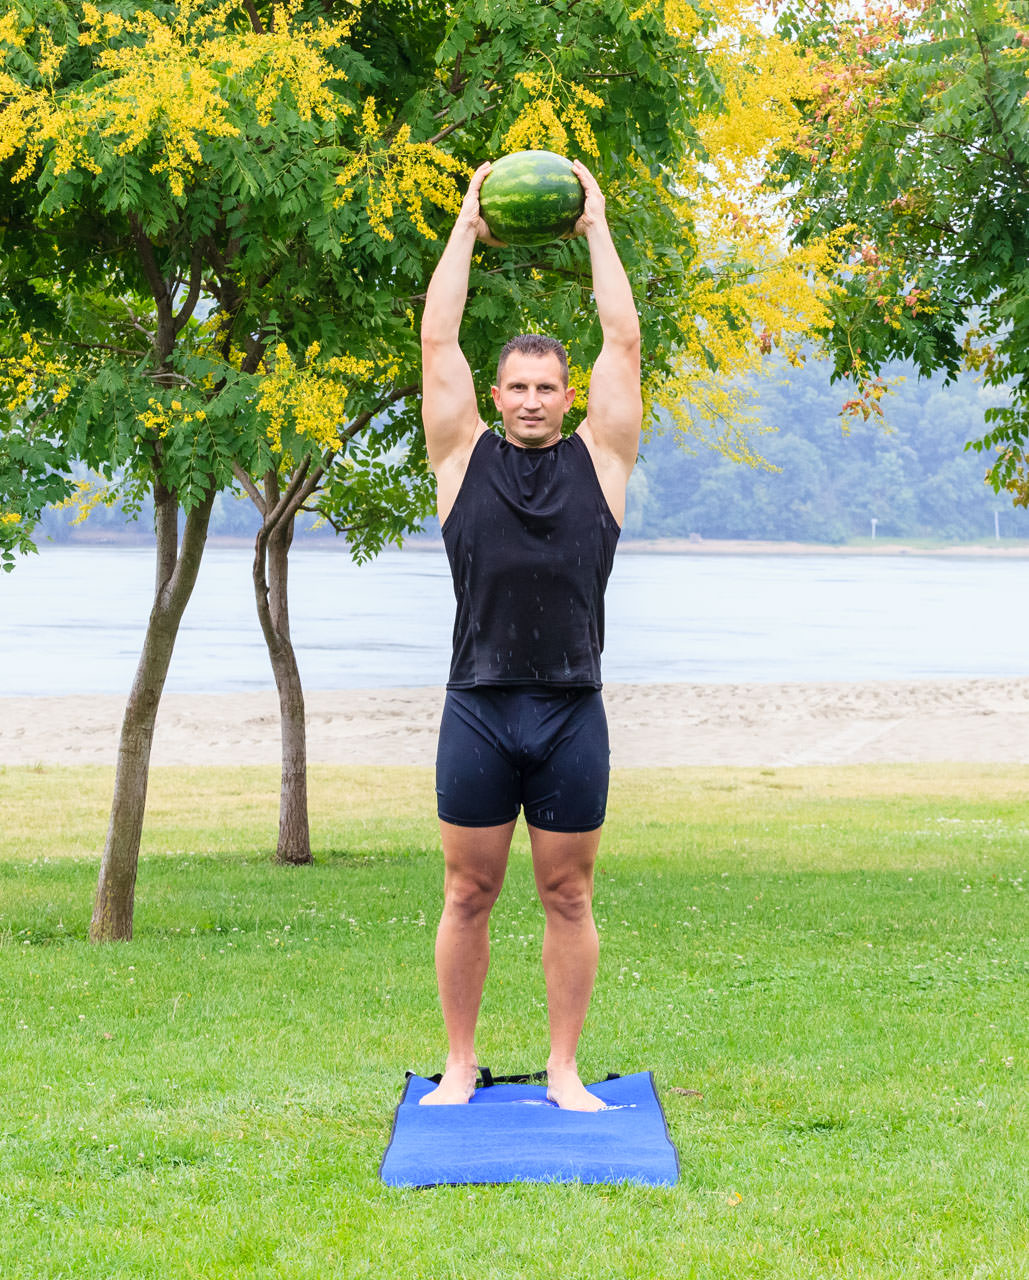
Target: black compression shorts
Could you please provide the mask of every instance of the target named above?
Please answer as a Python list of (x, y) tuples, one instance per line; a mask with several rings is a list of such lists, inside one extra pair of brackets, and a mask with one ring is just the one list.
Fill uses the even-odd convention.
[(609, 776), (609, 747), (607, 721), (600, 691), (586, 688), (554, 691), (533, 686), (480, 686), (472, 689), (448, 689), (441, 723), (436, 769), (439, 819), (465, 827), (499, 826), (514, 820), (523, 806), (528, 824), (555, 832), (583, 832), (599, 828), (604, 822)]

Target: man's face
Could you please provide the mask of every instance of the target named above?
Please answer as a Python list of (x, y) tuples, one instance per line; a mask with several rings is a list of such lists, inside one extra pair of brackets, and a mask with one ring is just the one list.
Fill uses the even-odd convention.
[(556, 443), (561, 437), (561, 425), (565, 414), (574, 400), (575, 390), (564, 386), (561, 365), (556, 355), (535, 356), (514, 351), (506, 358), (500, 374), (500, 385), (491, 387), (494, 402), (502, 417), (506, 439), (523, 448), (542, 448)]

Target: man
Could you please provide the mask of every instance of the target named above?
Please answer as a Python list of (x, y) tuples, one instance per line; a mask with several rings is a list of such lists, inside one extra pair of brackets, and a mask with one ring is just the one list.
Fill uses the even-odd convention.
[(423, 417), (429, 460), (438, 484), (438, 508), (457, 597), (454, 651), (437, 757), (437, 789), (445, 871), (444, 906), (436, 942), (437, 978), (449, 1050), (441, 1083), (422, 1103), (465, 1104), (474, 1092), (477, 1070), (474, 1035), (489, 956), (488, 919), (503, 882), (516, 816), (524, 805), (537, 887), (545, 913), (543, 953), (550, 1031), (547, 1096), (561, 1108), (586, 1111), (602, 1108), (577, 1075), (576, 1053), (595, 978), (599, 942), (592, 914), (593, 871), (606, 804), (609, 750), (600, 686), (604, 591), (622, 520), (628, 479), (635, 462), (641, 425), (640, 330), (630, 286), (608, 229), (602, 190), (578, 160), (573, 167), (585, 193), (584, 210), (574, 230), (588, 240), (603, 346), (592, 373), (586, 419), (572, 436), (562, 439), (561, 423), (574, 398), (562, 345), (534, 335), (513, 339), (503, 350), (492, 395), (503, 422), (503, 439), (481, 421), (470, 369), (458, 342), (476, 239), (497, 245), (479, 211), (479, 191), (491, 164), (478, 167), (428, 290), (422, 323)]

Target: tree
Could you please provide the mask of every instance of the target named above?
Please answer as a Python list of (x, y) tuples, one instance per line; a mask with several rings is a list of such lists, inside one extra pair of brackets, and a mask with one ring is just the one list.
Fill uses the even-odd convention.
[[(18, 214), (4, 233), (4, 278), (21, 280), (3, 326), (8, 371), (38, 347), (47, 359), (29, 358), (53, 410), (39, 416), (40, 390), (8, 398), (10, 421), (57, 451), (47, 475), (82, 459), (129, 497), (153, 489), (159, 540), (155, 612), (128, 710), (93, 936), (128, 936), (149, 752), (159, 695), (217, 491), (241, 485), (263, 512), (254, 565), (257, 600), (279, 686), (284, 729), (283, 797), (297, 797), (304, 773), (302, 692), (289, 638), (287, 564), (295, 514), (313, 505), (367, 554), (419, 518), (430, 495), (418, 421), (417, 321), (425, 286), (472, 161), (525, 145), (580, 152), (599, 175), (640, 306), (652, 407), (688, 401), (696, 416), (682, 424), (739, 457), (748, 455), (733, 378), (779, 344), (789, 351), (824, 316), (821, 282), (832, 249), (816, 240), (782, 251), (782, 201), (752, 205), (764, 169), (796, 131), (807, 71), (784, 42), (767, 38), (732, 0), (702, 11), (680, 0), (435, 3), (431, 0), (371, 0), (341, 21), (330, 4), (124, 3), (105, 12), (89, 5), (23, 0), (0, 20), (0, 155)], [(590, 307), (587, 253), (575, 240), (535, 250), (486, 251), (475, 261), (464, 346), (480, 386), (488, 384), (498, 348), (513, 329), (548, 329), (566, 336), (580, 389), (601, 339)], [(39, 483), (24, 500), (7, 491), (1, 536), (24, 538), (43, 497)], [(305, 798), (285, 839), (308, 857)], [(185, 537), (175, 558), (178, 506), (187, 511)]]
[[(154, 722), (178, 626), (196, 578), (214, 496), (241, 476), (275, 476), (284, 458), (305, 458), (312, 450), (296, 413), (285, 413), (269, 348), (315, 351), (327, 339), (337, 407), (350, 392), (357, 432), (394, 393), (393, 360), (368, 350), (396, 324), (369, 300), (340, 251), (346, 202), (336, 181), (357, 110), (341, 93), (351, 63), (360, 81), (363, 59), (345, 42), (352, 22), (302, 21), (295, 5), (277, 8), (271, 30), (257, 24), (240, 7), (186, 2), (101, 12), (91, 5), (38, 4), (9, 9), (0, 26), (5, 58), (0, 86), (0, 157), (11, 196), (3, 228), (3, 372), (5, 376), (4, 537), (24, 546), (42, 503), (71, 488), (67, 473), (73, 460), (85, 462), (107, 481), (107, 496), (153, 493), (158, 544), (155, 600), (122, 730), (114, 795), (92, 926), (93, 938), (131, 937), (133, 895)], [(364, 349), (356, 355), (341, 348), (340, 299), (349, 300), (352, 332), (364, 327)], [(433, 178), (430, 198), (442, 199), (453, 163), (444, 155)], [(179, 507), (187, 513), (179, 545)]]
[(963, 368), (980, 371), (986, 385), (1003, 391), (1003, 401), (984, 410), (990, 429), (971, 445), (979, 452), (998, 450), (986, 478), (1021, 506), (1029, 505), (1029, 471), (1026, 456), (1029, 415), (1029, 124), (1024, 106), (1029, 84), (1029, 5), (999, 0), (966, 5), (930, 0), (921, 6), (888, 4), (858, 13), (849, 5), (789, 6), (781, 12), (780, 30), (805, 48), (820, 81), (818, 96), (805, 104), (806, 130), (782, 168), (797, 220), (797, 242), (835, 232), (844, 238), (845, 258), (824, 338), (838, 374), (860, 383), (851, 411), (881, 416), (882, 381), (875, 377), (890, 359), (909, 357), (922, 375), (941, 370), (951, 380)]

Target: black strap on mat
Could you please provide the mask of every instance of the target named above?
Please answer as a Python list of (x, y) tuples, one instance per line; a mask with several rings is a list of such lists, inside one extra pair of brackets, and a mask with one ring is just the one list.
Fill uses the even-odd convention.
[[(546, 1069), (535, 1072), (501, 1076), (495, 1076), (488, 1067), (479, 1067), (479, 1073), (476, 1083), (476, 1089), (491, 1087), (497, 1084), (515, 1084), (542, 1083), (547, 1081)], [(424, 1078), (438, 1084), (442, 1078), (442, 1072)], [(605, 1082), (620, 1078), (620, 1073), (609, 1072), (605, 1078)], [(407, 1069), (405, 1073), (405, 1079), (409, 1079), (419, 1073)]]

